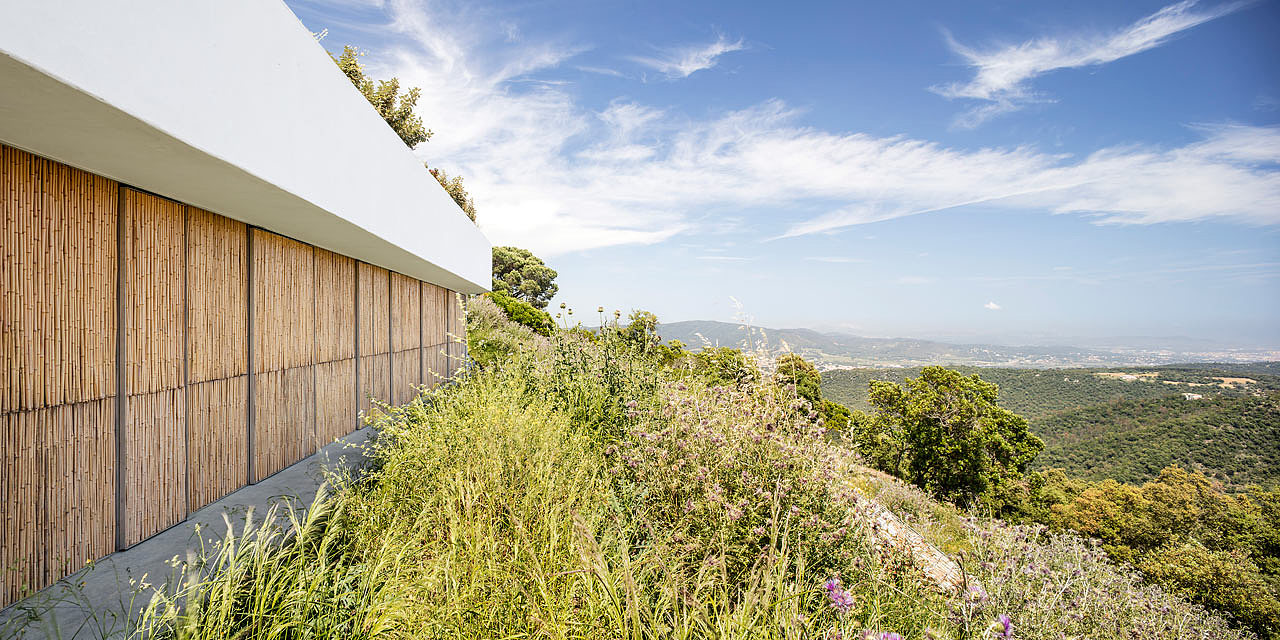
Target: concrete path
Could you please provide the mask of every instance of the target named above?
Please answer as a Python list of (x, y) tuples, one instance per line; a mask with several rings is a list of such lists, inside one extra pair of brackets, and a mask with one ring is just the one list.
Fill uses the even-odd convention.
[(310, 505), (327, 470), (354, 469), (365, 461), (363, 445), (372, 437), (373, 429), (364, 428), (257, 484), (247, 486), (198, 511), (185, 521), (127, 550), (113, 554), (34, 595), (0, 612), (0, 639), (92, 639), (124, 637), (130, 627), (130, 619), (147, 605), (151, 590), (137, 587), (144, 575), (153, 588), (164, 584), (175, 572), (172, 559), (185, 560), (201, 547), (195, 533), (197, 523), (206, 539), (226, 533), (225, 514), (239, 531), (246, 515), (252, 507), (257, 522), (271, 505), (291, 500), (295, 504)]

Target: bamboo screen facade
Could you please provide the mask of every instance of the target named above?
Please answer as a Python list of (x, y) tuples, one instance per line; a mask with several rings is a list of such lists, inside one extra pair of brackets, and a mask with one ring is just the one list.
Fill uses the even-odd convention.
[(420, 384), (435, 386), (457, 370), (464, 354), (457, 294), (447, 290), (100, 177), (0, 144), (0, 316), (3, 371), (0, 376), (0, 607), (21, 599), (97, 559), (156, 534), (238, 488), (271, 475), (358, 428), (357, 414), (370, 400), (409, 402)]
[(371, 409), (374, 402), (389, 402), (391, 378), (390, 359), (391, 346), (390, 337), (390, 274), (388, 270), (360, 262), (357, 267), (358, 322), (358, 343), (359, 363), (358, 368), (359, 410)]

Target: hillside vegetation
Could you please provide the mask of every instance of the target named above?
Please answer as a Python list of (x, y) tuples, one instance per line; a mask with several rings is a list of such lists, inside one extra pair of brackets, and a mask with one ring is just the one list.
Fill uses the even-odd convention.
[[(1001, 405), (1028, 419), (1036, 429), (1039, 420), (1054, 414), (1120, 400), (1156, 399), (1186, 392), (1238, 395), (1261, 390), (1280, 390), (1280, 377), (1275, 374), (1276, 363), (1259, 363), (1255, 365), (1182, 365), (1158, 367), (1094, 369), (1035, 369), (952, 367), (967, 375), (976, 375), (999, 386)], [(868, 410), (868, 388), (872, 379), (901, 383), (910, 377), (919, 377), (920, 367), (900, 368), (863, 368), (830, 370), (822, 373), (822, 389), (826, 396), (855, 410)], [(1253, 383), (1222, 387), (1219, 378), (1249, 378)]]
[(1052, 415), (1037, 422), (1035, 429), (1046, 445), (1035, 465), (1040, 468), (1062, 468), (1070, 475), (1092, 480), (1112, 479), (1137, 484), (1155, 478), (1163, 468), (1173, 465), (1198, 470), (1228, 485), (1243, 487), (1253, 484), (1274, 487), (1280, 480), (1280, 396), (1273, 393), (1263, 396), (1211, 396), (1189, 401), (1181, 395), (1156, 399), (1115, 401)]
[[(147, 637), (218, 638), (878, 638), (1248, 638), (1251, 634), (1111, 562), (1096, 546), (1073, 535), (964, 515), (909, 486), (860, 465), (856, 450), (821, 427), (821, 416), (790, 384), (779, 385), (748, 358), (700, 357), (656, 341), (645, 319), (595, 332), (563, 327), (547, 339), (508, 321), (497, 307), (482, 298), (468, 311), (469, 345), (478, 365), (449, 386), (369, 416), (379, 433), (370, 469), (359, 479), (333, 478), (333, 489), (296, 517), (296, 533), (285, 536), (272, 526), (252, 527), (198, 559), (189, 577), (162, 589), (143, 622)], [(914, 555), (890, 546), (869, 516), (878, 503), (890, 508), (934, 546), (957, 554), (970, 589), (944, 590), (924, 577)]]

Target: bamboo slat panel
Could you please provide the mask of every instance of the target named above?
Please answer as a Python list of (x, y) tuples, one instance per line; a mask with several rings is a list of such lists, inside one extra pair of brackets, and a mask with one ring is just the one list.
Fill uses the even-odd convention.
[(103, 178), (0, 144), (0, 378), (0, 413), (99, 399), (115, 394), (117, 230), (118, 184)]
[(127, 400), (126, 451), (127, 459), (121, 462), (125, 468), (125, 506), (124, 531), (126, 544), (135, 544), (183, 520), (187, 514), (187, 455), (185, 425), (185, 390), (166, 390), (160, 392), (131, 396)]
[(248, 418), (248, 375), (242, 375), (233, 378), (190, 384), (188, 388), (189, 443), (187, 477), (189, 511), (193, 512), (243, 486), (246, 482), (248, 466), (247, 424)]
[(390, 401), (390, 353), (367, 356), (360, 358), (358, 407), (362, 412), (372, 408), (372, 401), (385, 403)]
[(423, 340), (424, 346), (438, 345), (446, 341), (448, 332), (447, 299), (447, 290), (431, 283), (422, 282), (423, 330)]
[(393, 404), (404, 404), (410, 402), (418, 396), (419, 392), (418, 387), (421, 383), (422, 349), (411, 349), (395, 352), (392, 356), (392, 396)]
[(247, 269), (246, 224), (192, 207), (188, 207), (187, 238), (187, 290), (188, 382), (201, 382), (241, 376), (247, 373)]
[(464, 343), (459, 342), (448, 343), (446, 349), (449, 362), (449, 377), (452, 378), (465, 368), (465, 360), (466, 356)]
[(0, 606), (7, 605), (83, 567), (87, 560), (99, 558), (115, 550), (115, 428), (115, 398), (106, 399), (5, 415), (0, 420), (0, 457), (0, 505), (3, 509), (3, 525), (0, 529)]
[(315, 289), (314, 254), (310, 246), (270, 232), (254, 229), (252, 242), (253, 276), (253, 295), (254, 373), (276, 371), (309, 365), (314, 362), (315, 338), (315, 318), (314, 293)]
[[(355, 358), (355, 260), (326, 250), (315, 248), (316, 280), (316, 362), (323, 362)], [(354, 390), (354, 379), (350, 387)]]
[(126, 262), (126, 392), (130, 395), (173, 389), (183, 385), (184, 333), (183, 309), (184, 303), (184, 223), (185, 207), (179, 203), (125, 188)]
[(447, 380), (449, 373), (449, 363), (446, 352), (446, 345), (442, 344), (424, 348), (424, 365), (426, 370), (424, 384), (433, 389)]
[(254, 378), (254, 454), (255, 482), (266, 478), (309, 455), (314, 439), (315, 412), (313, 374), (312, 365), (258, 374)]
[(391, 273), (392, 345), (392, 350), (396, 352), (419, 348), (421, 344), (422, 315), (421, 304), (421, 288), (418, 280), (396, 273)]
[(316, 440), (312, 448), (317, 449), (351, 433), (357, 428), (357, 420), (355, 366), (355, 358), (316, 364)]
[(365, 356), (390, 352), (389, 331), (390, 314), (388, 282), (389, 270), (358, 262), (359, 312), (359, 354)]

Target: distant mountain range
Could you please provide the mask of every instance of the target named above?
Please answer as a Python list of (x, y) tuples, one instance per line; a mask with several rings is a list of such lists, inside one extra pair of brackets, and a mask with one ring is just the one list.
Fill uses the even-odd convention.
[[(1280, 359), (1280, 351), (1211, 348), (1195, 351), (1166, 349), (1138, 340), (1131, 346), (1119, 345), (1108, 348), (1088, 348), (1068, 346), (1011, 346), (991, 344), (960, 344), (909, 338), (871, 338), (836, 332), (821, 332), (809, 329), (776, 329), (752, 327), (750, 338), (750, 347), (774, 354), (793, 351), (824, 368), (857, 367), (895, 367), (937, 364), (1039, 368), (1144, 365), (1193, 362), (1244, 362)], [(683, 321), (661, 324), (657, 330), (664, 340), (678, 339), (691, 349), (713, 346), (742, 347), (748, 343), (748, 331), (740, 324), (713, 321)]]

